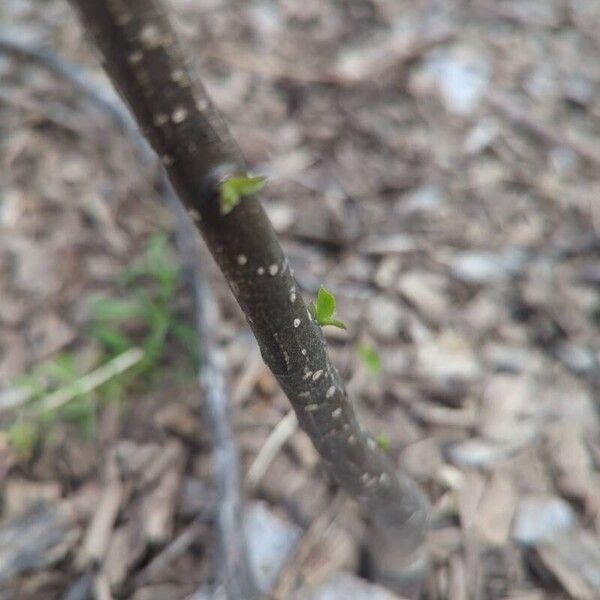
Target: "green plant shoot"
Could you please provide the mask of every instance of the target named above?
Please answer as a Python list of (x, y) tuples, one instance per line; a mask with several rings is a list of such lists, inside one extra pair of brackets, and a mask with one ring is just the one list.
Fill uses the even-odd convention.
[(381, 358), (373, 346), (363, 342), (363, 343), (358, 344), (356, 350), (359, 357), (364, 363), (371, 375), (376, 376), (380, 375), (382, 368)]
[(388, 435), (381, 433), (376, 436), (375, 440), (379, 448), (385, 452), (390, 452), (391, 448), (391, 441)]
[(231, 177), (227, 179), (220, 184), (220, 204), (221, 214), (226, 215), (233, 210), (244, 196), (248, 196), (256, 193), (262, 189), (266, 182), (266, 177), (262, 176), (248, 176), (241, 176)]
[[(175, 348), (174, 354), (193, 358), (188, 364), (179, 359), (183, 377), (193, 376), (199, 356), (196, 330), (174, 312), (174, 300), (181, 277), (181, 268), (165, 234), (160, 233), (152, 236), (145, 250), (116, 281), (120, 286), (121, 297), (98, 297), (91, 304), (91, 321), (88, 327), (88, 334), (99, 343), (98, 355), (92, 364), (82, 365), (77, 354), (66, 352), (38, 366), (30, 373), (19, 378), (17, 384), (26, 392), (29, 399), (10, 424), (0, 423), (0, 444), (5, 440), (19, 456), (26, 457), (31, 454), (38, 441), (45, 439), (60, 422), (72, 422), (84, 435), (92, 435), (96, 428), (99, 409), (105, 402), (121, 400), (133, 385), (146, 385), (152, 376), (162, 377), (166, 366), (168, 349)], [(103, 369), (113, 360), (137, 347), (143, 349), (143, 358), (91, 390), (79, 389), (79, 383), (95, 371)], [(54, 409), (50, 400), (57, 396), (69, 398)], [(184, 347), (187, 352), (177, 353), (178, 345)], [(44, 406), (49, 401), (50, 409)]]
[(314, 318), (321, 327), (329, 325), (346, 330), (346, 325), (341, 321), (334, 318), (336, 311), (336, 300), (334, 295), (323, 286), (319, 290), (316, 301), (313, 308)]

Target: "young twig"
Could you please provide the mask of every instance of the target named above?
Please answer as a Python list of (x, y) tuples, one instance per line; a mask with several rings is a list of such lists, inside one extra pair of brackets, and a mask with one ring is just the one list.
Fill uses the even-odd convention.
[(200, 84), (192, 81), (168, 18), (158, 0), (72, 0), (104, 58), (104, 66), (165, 166), (176, 191), (190, 213), (242, 309), (257, 339), (263, 358), (274, 374), (294, 408), (300, 425), (307, 433), (338, 483), (363, 505), (377, 530), (403, 559), (404, 567), (422, 547), (428, 518), (428, 502), (421, 490), (407, 475), (397, 472), (389, 459), (360, 427), (337, 370), (330, 360), (322, 331), (306, 307), (274, 231), (257, 197), (246, 195), (229, 213), (222, 210), (220, 192), (225, 181), (247, 176), (247, 166), (225, 123)]
[(283, 446), (298, 428), (298, 421), (295, 413), (291, 409), (279, 422), (273, 429), (271, 433), (262, 447), (248, 470), (245, 482), (246, 488), (252, 490), (256, 487)]

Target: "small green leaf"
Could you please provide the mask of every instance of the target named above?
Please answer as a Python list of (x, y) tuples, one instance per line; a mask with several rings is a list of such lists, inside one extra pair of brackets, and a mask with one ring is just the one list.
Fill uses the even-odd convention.
[(322, 286), (319, 290), (316, 302), (312, 311), (314, 318), (321, 327), (328, 325), (337, 327), (342, 329), (346, 329), (346, 325), (341, 321), (334, 318), (336, 310), (336, 303), (335, 296), (325, 288)]
[(391, 448), (391, 442), (390, 437), (386, 435), (381, 433), (376, 436), (375, 440), (379, 448), (385, 452), (389, 452)]
[(134, 299), (117, 299), (105, 297), (95, 299), (91, 307), (92, 316), (96, 321), (104, 323), (129, 321), (144, 318), (144, 307), (140, 302)]
[(336, 301), (334, 295), (325, 288), (321, 287), (318, 293), (315, 310), (316, 320), (321, 324), (323, 324), (331, 319), (335, 313), (336, 307)]
[(109, 325), (100, 323), (92, 329), (92, 335), (114, 355), (120, 354), (132, 347), (132, 343), (125, 334)]
[(381, 360), (378, 353), (372, 346), (366, 343), (360, 343), (356, 349), (358, 355), (372, 375), (376, 376), (380, 375), (382, 368)]
[(221, 214), (225, 215), (231, 212), (237, 205), (244, 196), (248, 196), (256, 193), (264, 187), (266, 180), (264, 176), (249, 176), (243, 176), (231, 177), (227, 179), (220, 184), (220, 202)]
[(225, 215), (232, 211), (234, 207), (238, 204), (240, 200), (240, 196), (234, 185), (229, 181), (227, 181), (222, 184), (220, 192), (220, 201), (221, 213)]

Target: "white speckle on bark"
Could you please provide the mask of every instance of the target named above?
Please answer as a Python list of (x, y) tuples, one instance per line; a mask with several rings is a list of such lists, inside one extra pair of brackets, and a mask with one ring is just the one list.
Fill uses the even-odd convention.
[(301, 322), (302, 321), (298, 318), (296, 318), (295, 320), (294, 318), (293, 324), (294, 328), (298, 328), (300, 326)]
[(128, 59), (129, 63), (133, 64), (137, 64), (141, 61), (143, 57), (143, 53), (141, 51), (137, 50), (132, 52), (128, 55)]
[(348, 437), (348, 443), (351, 445), (355, 445), (356, 443), (356, 437), (354, 434), (350, 434)]
[(335, 385), (334, 387), (333, 385), (329, 387), (326, 393), (326, 398), (330, 398), (334, 395), (336, 390)]
[(305, 392), (300, 392), (298, 395), (303, 398), (311, 396), (309, 391), (303, 391)]
[(371, 478), (370, 474), (366, 472), (361, 475), (361, 481), (365, 484), (367, 484)]
[(297, 297), (297, 295), (294, 289), (293, 288), (290, 292), (289, 297), (291, 303), (293, 303), (296, 301)]
[(172, 121), (177, 124), (182, 123), (186, 119), (188, 115), (188, 110), (184, 107), (181, 106), (176, 108), (173, 112), (171, 116)]
[(309, 320), (310, 321), (312, 321), (312, 316), (310, 311), (307, 307), (307, 312)]
[(307, 354), (307, 350), (304, 348), (301, 349), (301, 354), (304, 356), (308, 355)]
[(209, 105), (209, 101), (205, 98), (201, 98), (196, 101), (196, 108), (197, 108), (199, 112), (203, 112), (207, 109)]
[(159, 114), (156, 114), (153, 120), (154, 124), (159, 127), (165, 125), (168, 121), (168, 117), (166, 114), (162, 113), (157, 113)]
[(162, 45), (162, 40), (160, 32), (155, 25), (150, 24), (143, 27), (140, 33), (140, 40), (143, 46), (149, 49), (154, 49)]
[(263, 275), (265, 272), (264, 266), (263, 268), (262, 266), (257, 268), (257, 274), (259, 275)]
[(279, 271), (279, 266), (276, 264), (271, 264), (269, 267), (269, 273), (271, 276), (275, 276)]
[(303, 380), (309, 379), (312, 376), (313, 372), (309, 370), (307, 370), (304, 375), (303, 378)]
[(373, 450), (377, 448), (377, 444), (375, 440), (373, 438), (369, 437), (368, 439), (367, 437), (367, 444), (371, 450), (372, 448)]
[(239, 254), (237, 257), (237, 263), (241, 266), (245, 265), (247, 262), (247, 257), (243, 254)]
[(323, 370), (317, 370), (312, 377), (313, 381), (317, 381), (322, 375), (323, 374)]
[(342, 415), (342, 410), (341, 408), (337, 408), (331, 413), (332, 418), (337, 419), (341, 417)]
[(173, 164), (173, 157), (167, 154), (166, 154), (162, 156), (162, 162), (165, 166), (169, 166)]
[(390, 478), (388, 474), (386, 473), (382, 473), (379, 477), (379, 483), (383, 486), (387, 486), (390, 482)]
[(185, 72), (181, 69), (175, 69), (171, 74), (171, 80), (182, 85), (186, 82)]
[(313, 412), (317, 410), (318, 410), (319, 406), (318, 404), (309, 404), (305, 406), (304, 410), (307, 412)]

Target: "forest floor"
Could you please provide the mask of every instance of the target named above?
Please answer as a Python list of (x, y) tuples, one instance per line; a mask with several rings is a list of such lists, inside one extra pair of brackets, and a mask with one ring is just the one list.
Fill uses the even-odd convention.
[[(194, 70), (226, 116), (253, 169), (270, 179), (263, 198), (307, 300), (323, 285), (333, 291), (348, 329), (326, 331), (331, 350), (362, 421), (396, 461), (421, 483), (434, 504), (429, 544), (433, 564), (424, 595), (428, 599), (600, 599), (600, 4), (589, 0), (251, 0), (172, 0), (178, 28)], [(50, 69), (0, 52), (0, 598), (15, 600), (89, 597), (143, 600), (178, 600), (212, 584), (216, 576), (212, 444), (195, 375), (197, 355), (192, 296), (172, 243), (173, 223), (155, 188), (153, 170), (140, 163), (132, 145), (104, 113)], [(251, 550), (272, 530), (285, 563), (266, 553), (269, 593), (275, 598), (393, 598), (380, 588), (365, 588), (370, 569), (364, 550), (364, 515), (332, 484), (305, 435), (296, 429), (286, 399), (263, 364), (247, 325), (209, 257), (204, 264), (221, 310), (220, 341), (226, 355), (233, 420), (245, 478), (245, 499), (259, 528), (248, 532)], [(49, 47), (108, 93), (110, 88), (66, 0), (5, 0), (0, 7), (2, 29), (34, 48)], [(258, 456), (277, 425), (279, 449), (270, 461)]]

